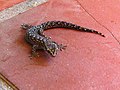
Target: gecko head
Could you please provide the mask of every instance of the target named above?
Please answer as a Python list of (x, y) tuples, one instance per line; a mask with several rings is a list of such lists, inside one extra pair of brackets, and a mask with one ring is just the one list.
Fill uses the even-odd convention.
[(55, 57), (56, 56), (59, 49), (59, 45), (55, 42), (50, 42), (50, 43), (46, 45), (46, 50), (51, 56)]

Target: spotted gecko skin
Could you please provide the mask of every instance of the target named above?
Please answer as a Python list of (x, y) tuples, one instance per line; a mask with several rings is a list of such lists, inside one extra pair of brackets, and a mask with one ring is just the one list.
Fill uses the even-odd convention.
[(35, 56), (37, 55), (38, 56), (37, 50), (41, 49), (45, 51), (50, 54), (50, 55), (54, 57), (56, 56), (58, 51), (61, 50), (61, 51), (67, 47), (61, 44), (58, 44), (58, 43), (52, 40), (51, 39), (51, 38), (44, 35), (44, 31), (49, 29), (56, 28), (63, 28), (72, 29), (77, 31), (88, 32), (97, 34), (103, 36), (101, 37), (106, 37), (103, 34), (97, 31), (91, 29), (85, 28), (75, 24), (70, 23), (63, 21), (49, 21), (47, 22), (46, 22), (36, 26), (29, 25), (27, 24), (22, 24), (21, 27), (22, 29), (26, 30), (25, 40), (30, 44), (32, 45), (32, 54), (30, 55)]

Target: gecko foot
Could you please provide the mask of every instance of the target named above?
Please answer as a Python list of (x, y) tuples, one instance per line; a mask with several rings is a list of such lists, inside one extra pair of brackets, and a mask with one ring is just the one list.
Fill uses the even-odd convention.
[(60, 51), (62, 51), (66, 49), (67, 45), (60, 44), (59, 47)]
[(34, 26), (27, 24), (22, 24), (21, 27), (22, 29), (26, 30)]
[(35, 52), (32, 52), (30, 56), (29, 56), (31, 60), (33, 57), (39, 57), (39, 53)]

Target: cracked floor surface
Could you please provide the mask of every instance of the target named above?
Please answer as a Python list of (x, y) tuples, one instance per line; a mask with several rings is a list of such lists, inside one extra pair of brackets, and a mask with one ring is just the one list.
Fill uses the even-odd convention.
[[(115, 39), (120, 40), (119, 35), (120, 37), (119, 27), (120, 29), (119, 23), (120, 21), (119, 16), (120, 2), (117, 0), (89, 0), (91, 1), (85, 0), (50, 0), (49, 2), (37, 7), (32, 9), (26, 13), (21, 14), (1, 24), (1, 35), (6, 35), (1, 38), (2, 43), (0, 48), (1, 54), (0, 58), (4, 57), (3, 61), (0, 59), (1, 64), (0, 69), (8, 78), (11, 81), (18, 87), (22, 90), (58, 90), (58, 88), (62, 90), (86, 90), (90, 89), (97, 90), (120, 90), (120, 80), (119, 82), (120, 74), (120, 64), (119, 66), (120, 50), (119, 43)], [(28, 56), (31, 49), (23, 40), (23, 34), (19, 27), (23, 23), (29, 23), (35, 25), (48, 20), (63, 20), (75, 23), (82, 26), (92, 28), (105, 34), (106, 38), (99, 37), (98, 35), (90, 34), (92, 33), (77, 32), (69, 30), (69, 31), (61, 29), (56, 29), (46, 32), (47, 35), (52, 37), (58, 42), (63, 43), (69, 45), (65, 51), (61, 52), (54, 58), (52, 58), (43, 53), (40, 54), (41, 57), (30, 60)], [(9, 27), (4, 27), (7, 25)], [(113, 34), (115, 37), (114, 39)]]
[(92, 18), (100, 25), (108, 31), (118, 43), (119, 45), (120, 43), (120, 42), (114, 35), (109, 28), (108, 28), (100, 22), (88, 11), (86, 9), (80, 2), (79, 0), (75, 0), (79, 3), (77, 4), (81, 4), (80, 5), (91, 18)]

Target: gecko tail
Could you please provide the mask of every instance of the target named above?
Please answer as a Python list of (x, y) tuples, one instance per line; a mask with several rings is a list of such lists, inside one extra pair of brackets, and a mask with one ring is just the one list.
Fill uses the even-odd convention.
[(88, 32), (97, 34), (103, 37), (105, 37), (105, 35), (100, 32), (99, 32), (95, 30), (82, 27), (81, 27), (78, 29), (84, 32)]

